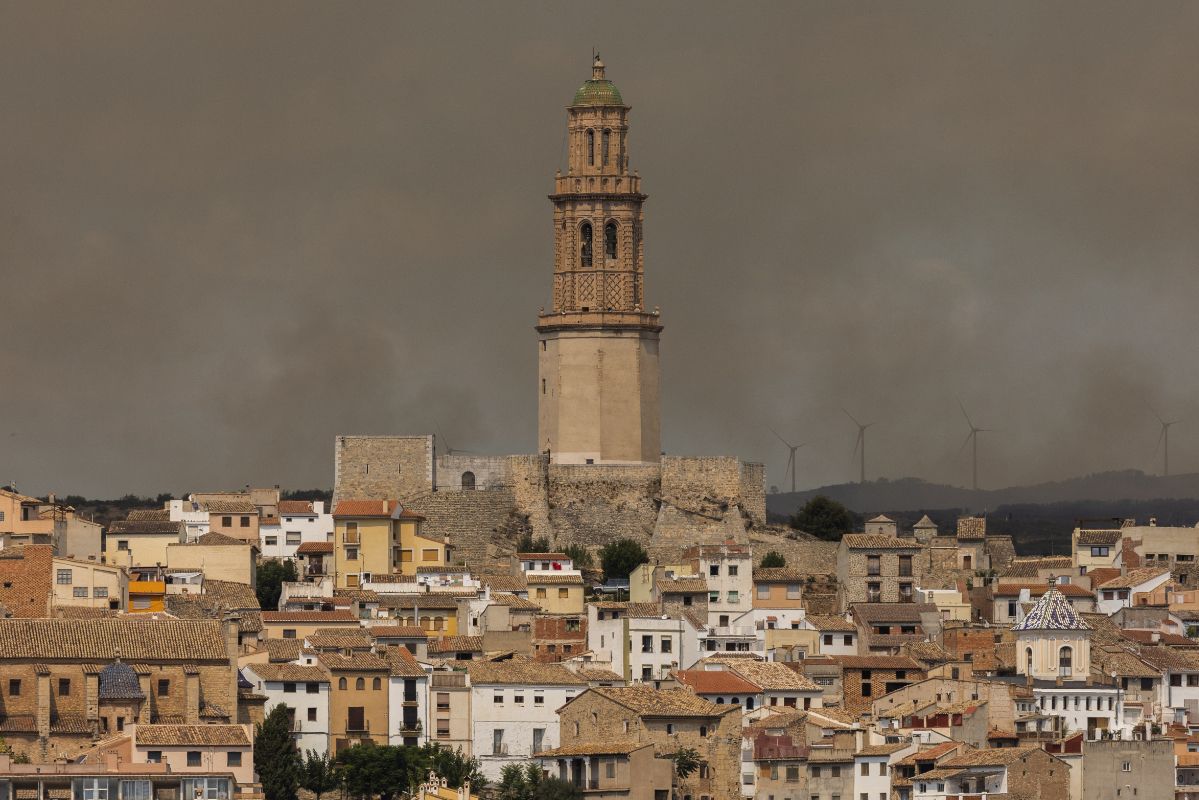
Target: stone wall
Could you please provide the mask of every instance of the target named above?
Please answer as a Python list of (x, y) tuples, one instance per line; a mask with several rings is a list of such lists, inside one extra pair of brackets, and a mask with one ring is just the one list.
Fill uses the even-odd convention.
[(438, 454), (436, 461), (436, 487), (438, 491), (458, 491), (464, 489), (463, 478), (468, 472), (474, 479), (474, 489), (493, 489), (506, 488), (510, 482), (508, 467), (509, 457), (456, 453)]
[(433, 435), (416, 436), (337, 436), (335, 442), (335, 467), (334, 506), (339, 499), (397, 499), (404, 500), (431, 492), (436, 482)]

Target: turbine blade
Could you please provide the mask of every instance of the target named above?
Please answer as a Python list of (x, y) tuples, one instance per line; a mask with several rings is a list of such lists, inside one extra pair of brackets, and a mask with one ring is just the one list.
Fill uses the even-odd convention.
[(842, 406), (842, 410), (845, 415), (850, 418), (859, 428), (862, 427), (860, 422), (846, 409)]
[(958, 456), (960, 456), (970, 442), (972, 438), (976, 435), (976, 431), (972, 430), (966, 437), (958, 451)]
[(960, 398), (957, 398), (959, 406), (970, 428), (973, 430), (975, 427), (964, 406)]
[(768, 426), (768, 428), (775, 436), (777, 438), (788, 447), (793, 446), (786, 440), (776, 431)]

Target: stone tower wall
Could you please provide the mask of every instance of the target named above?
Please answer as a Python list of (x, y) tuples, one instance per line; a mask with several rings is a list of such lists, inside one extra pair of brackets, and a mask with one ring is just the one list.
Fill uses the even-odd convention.
[(408, 499), (430, 493), (436, 482), (433, 435), (416, 436), (337, 436), (335, 442), (335, 469), (334, 504), (341, 499)]

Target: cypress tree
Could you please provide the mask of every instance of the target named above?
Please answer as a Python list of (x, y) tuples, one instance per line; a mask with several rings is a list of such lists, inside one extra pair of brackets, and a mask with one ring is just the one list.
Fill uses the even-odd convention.
[(279, 703), (271, 709), (263, 723), (258, 726), (254, 744), (254, 765), (263, 789), (266, 800), (296, 800), (301, 766), (299, 754), (291, 735), (291, 722), (288, 707)]

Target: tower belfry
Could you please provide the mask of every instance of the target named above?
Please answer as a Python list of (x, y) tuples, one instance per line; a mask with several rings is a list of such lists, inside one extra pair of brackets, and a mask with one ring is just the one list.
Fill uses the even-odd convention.
[(554, 463), (646, 463), (660, 460), (659, 337), (662, 329), (657, 310), (648, 310), (644, 297), (643, 203), (639, 175), (630, 172), (627, 145), (629, 107), (614, 84), (606, 78), (604, 63), (595, 55), (591, 77), (578, 89), (568, 110), (568, 165), (566, 174), (557, 173), (552, 201), (555, 245), (552, 309), (539, 315), (539, 449), (549, 452)]

